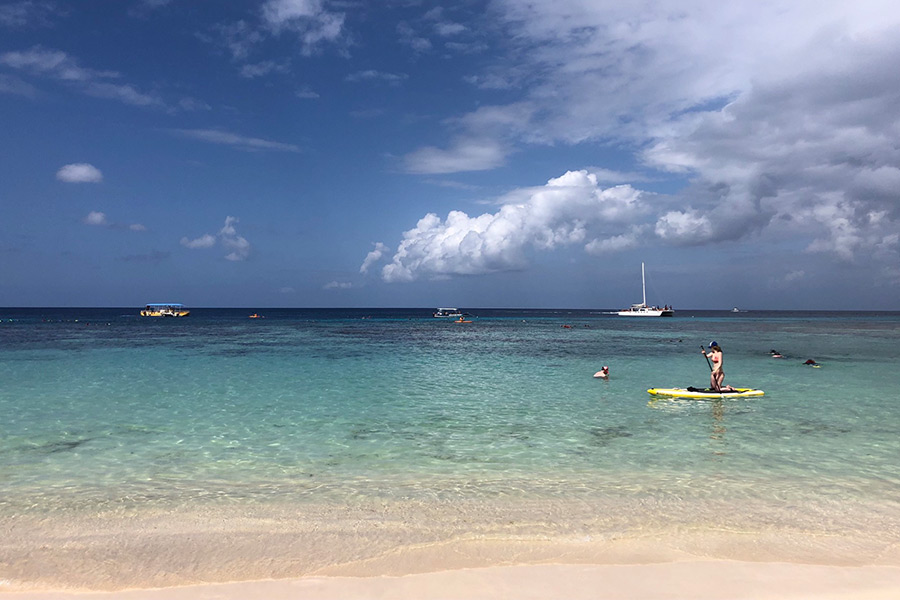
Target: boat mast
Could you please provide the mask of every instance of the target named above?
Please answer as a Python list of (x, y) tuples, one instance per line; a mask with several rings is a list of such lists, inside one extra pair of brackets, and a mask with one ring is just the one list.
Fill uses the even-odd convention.
[(642, 305), (645, 307), (647, 306), (646, 301), (645, 277), (644, 270), (644, 262), (642, 262), (642, 301), (643, 301)]

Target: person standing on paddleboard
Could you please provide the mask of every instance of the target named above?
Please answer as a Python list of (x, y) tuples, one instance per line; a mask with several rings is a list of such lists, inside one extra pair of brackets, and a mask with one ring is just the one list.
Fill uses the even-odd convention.
[(724, 355), (722, 350), (715, 340), (709, 343), (710, 352), (702, 351), (712, 362), (713, 367), (711, 371), (710, 385), (710, 389), (717, 392), (734, 391), (734, 389), (730, 386), (723, 387), (724, 375), (724, 370), (723, 366), (724, 360)]

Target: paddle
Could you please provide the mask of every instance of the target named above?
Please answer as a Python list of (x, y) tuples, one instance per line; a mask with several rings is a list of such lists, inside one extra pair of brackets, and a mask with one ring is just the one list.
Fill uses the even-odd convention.
[(713, 369), (710, 362), (705, 350), (702, 344), (698, 347), (700, 347), (703, 354), (709, 367), (711, 373)]

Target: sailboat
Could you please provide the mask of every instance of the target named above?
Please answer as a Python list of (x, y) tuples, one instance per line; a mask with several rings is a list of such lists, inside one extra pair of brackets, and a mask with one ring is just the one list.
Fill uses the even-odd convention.
[(616, 312), (620, 316), (662, 317), (670, 317), (674, 316), (674, 309), (668, 307), (662, 308), (655, 306), (647, 306), (646, 301), (645, 270), (644, 264), (642, 261), (642, 289), (643, 293), (642, 302), (638, 304), (634, 304), (629, 308)]

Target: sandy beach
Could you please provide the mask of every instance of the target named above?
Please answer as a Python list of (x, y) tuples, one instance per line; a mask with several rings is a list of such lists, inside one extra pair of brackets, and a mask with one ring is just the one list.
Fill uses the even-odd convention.
[(396, 577), (312, 577), (148, 589), (133, 589), (114, 592), (72, 592), (50, 591), (4, 594), (9, 598), (20, 600), (184, 600), (200, 598), (228, 600), (248, 598), (330, 600), (394, 598), (416, 600), (449, 599), (485, 600), (502, 598), (531, 599), (566, 598), (570, 599), (645, 600), (649, 599), (690, 600), (752, 599), (757, 600), (892, 600), (900, 596), (900, 567), (845, 567), (776, 563), (756, 563), (716, 560), (637, 565), (534, 565), (452, 570)]
[[(265, 598), (353, 599), (358, 598), (609, 598), (613, 599), (826, 598), (881, 599), (900, 597), (900, 552), (891, 529), (861, 536), (836, 523), (833, 532), (805, 530), (801, 520), (788, 527), (767, 527), (752, 523), (752, 507), (737, 521), (694, 522), (676, 517), (677, 507), (656, 503), (641, 515), (590, 520), (593, 514), (615, 514), (613, 506), (579, 503), (401, 503), (314, 506), (220, 507), (207, 511), (114, 511), (90, 516), (16, 517), (0, 521), (4, 536), (0, 544), (0, 592), (11, 598), (37, 600), (66, 599)], [(852, 523), (852, 509), (844, 518)]]

